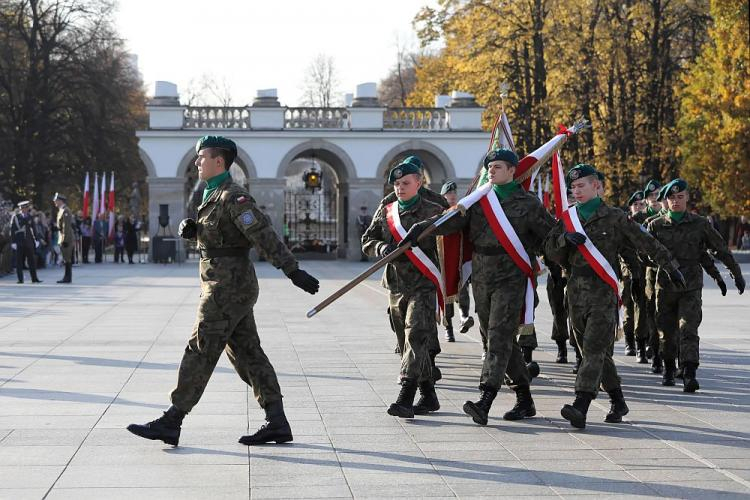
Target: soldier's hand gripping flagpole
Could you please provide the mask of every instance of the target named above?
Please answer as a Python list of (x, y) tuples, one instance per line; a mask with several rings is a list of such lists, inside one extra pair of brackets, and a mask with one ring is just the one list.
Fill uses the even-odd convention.
[[(313, 308), (307, 313), (307, 317), (310, 318), (318, 313), (366, 279), (375, 272), (408, 250), (413, 246), (410, 240), (404, 239), (395, 250), (382, 258)], [(417, 238), (417, 241), (421, 240), (429, 235), (436, 230), (436, 228), (458, 213), (464, 214), (468, 208), (488, 193), (492, 186), (490, 183), (486, 183), (473, 192), (460, 200), (454, 208), (448, 210), (436, 220), (422, 230)]]

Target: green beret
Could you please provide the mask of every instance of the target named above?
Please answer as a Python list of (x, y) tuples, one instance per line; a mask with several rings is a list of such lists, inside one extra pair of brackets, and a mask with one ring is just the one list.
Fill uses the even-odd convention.
[(644, 198), (649, 196), (648, 195), (650, 194), (657, 191), (658, 190), (662, 187), (660, 183), (658, 181), (654, 180), (650, 180), (644, 189)]
[(237, 152), (237, 147), (235, 142), (222, 136), (210, 135), (205, 135), (197, 141), (195, 150), (197, 154), (201, 150), (207, 148), (215, 148), (227, 150), (233, 153), (236, 158)]
[(416, 165), (421, 169), (423, 169), (423, 163), (421, 159), (416, 155), (411, 155), (403, 159), (401, 163), (411, 163)]
[(670, 195), (682, 192), (688, 189), (688, 185), (687, 182), (679, 178), (677, 178), (664, 185), (660, 191), (657, 200), (661, 201), (665, 199)]
[(644, 200), (644, 196), (642, 191), (635, 191), (630, 197), (627, 202), (627, 206), (632, 206), (635, 202)]
[[(395, 180), (399, 179), (406, 175), (413, 174), (421, 174), (421, 166), (417, 163), (412, 161), (408, 161), (404, 160), (395, 167), (389, 171), (388, 182), (392, 186), (395, 182)], [(411, 158), (416, 158), (414, 157), (408, 157)]]
[(566, 176), (566, 183), (569, 184), (573, 181), (577, 180), (581, 178), (594, 175), (598, 178), (599, 172), (592, 166), (588, 164), (582, 163), (575, 166), (569, 170)]
[(454, 181), (450, 180), (444, 183), (441, 189), (440, 194), (443, 195), (453, 191), (457, 191), (457, 185)]
[(504, 161), (510, 164), (515, 167), (519, 161), (517, 154), (511, 150), (502, 148), (497, 148), (489, 151), (486, 155), (483, 161), (484, 168), (487, 168), (489, 164), (494, 161)]

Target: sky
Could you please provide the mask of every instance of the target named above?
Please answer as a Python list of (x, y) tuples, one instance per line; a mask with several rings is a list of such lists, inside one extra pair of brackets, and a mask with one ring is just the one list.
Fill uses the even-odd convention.
[(396, 63), (397, 41), (417, 50), (418, 42), (411, 24), (413, 17), (424, 4), (435, 4), (435, 0), (210, 0), (120, 0), (115, 20), (120, 35), (125, 39), (128, 50), (135, 54), (149, 95), (153, 94), (154, 82), (160, 79), (176, 83), (181, 94), (192, 80), (209, 73), (217, 81), (226, 80), (231, 88), (234, 104), (239, 106), (252, 103), (258, 89), (277, 88), (281, 105), (300, 105), (306, 67), (319, 54), (332, 56), (337, 70), (340, 94), (353, 91), (358, 83), (379, 82)]

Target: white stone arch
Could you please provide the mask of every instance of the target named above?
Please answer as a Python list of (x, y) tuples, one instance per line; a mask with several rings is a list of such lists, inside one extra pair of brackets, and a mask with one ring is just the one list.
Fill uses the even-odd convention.
[(283, 178), (286, 174), (286, 170), (291, 162), (305, 153), (309, 151), (314, 151), (316, 156), (327, 163), (333, 168), (337, 175), (339, 184), (347, 183), (357, 178), (356, 169), (352, 160), (348, 153), (342, 148), (326, 140), (315, 138), (296, 145), (287, 152), (281, 160), (277, 168), (276, 178)]
[(146, 168), (148, 177), (156, 177), (157, 175), (155, 166), (152, 160), (148, 155), (145, 150), (140, 147), (138, 149), (140, 158), (142, 162)]
[(421, 140), (408, 140), (397, 145), (392, 148), (384, 155), (379, 164), (377, 170), (377, 174), (378, 178), (385, 178), (393, 163), (396, 158), (406, 152), (413, 151), (418, 155), (421, 151), (426, 152), (433, 156), (438, 162), (425, 162), (430, 179), (433, 184), (441, 183), (444, 179), (456, 179), (455, 169), (452, 162), (447, 154), (442, 149), (427, 141)]
[[(242, 149), (238, 144), (237, 158), (235, 159), (235, 163), (242, 168), (245, 174), (248, 179), (254, 179), (258, 177), (255, 165), (251, 158), (244, 149)], [(181, 178), (187, 177), (188, 169), (194, 167), (194, 162), (197, 155), (193, 147), (185, 153), (185, 154), (179, 162), (177, 170), (176, 177)]]

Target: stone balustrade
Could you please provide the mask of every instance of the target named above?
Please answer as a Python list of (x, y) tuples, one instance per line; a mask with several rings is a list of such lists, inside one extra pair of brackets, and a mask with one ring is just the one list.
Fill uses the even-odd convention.
[(442, 108), (418, 108), (389, 108), (384, 112), (384, 116), (383, 129), (442, 131), (449, 130), (446, 109)]
[(185, 107), (183, 128), (188, 129), (251, 129), (250, 116), (250, 109), (246, 107)]
[(284, 119), (284, 129), (349, 129), (351, 124), (350, 121), (350, 114), (347, 108), (339, 107), (288, 107), (285, 112)]

